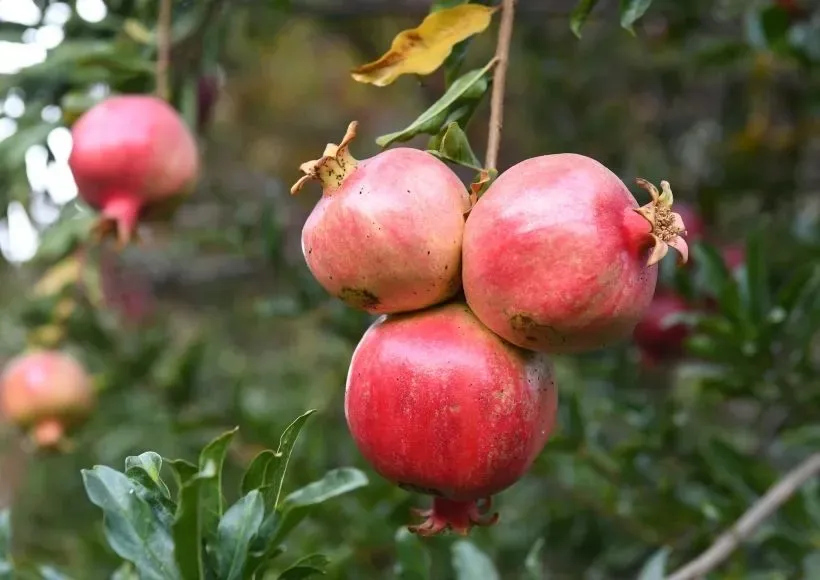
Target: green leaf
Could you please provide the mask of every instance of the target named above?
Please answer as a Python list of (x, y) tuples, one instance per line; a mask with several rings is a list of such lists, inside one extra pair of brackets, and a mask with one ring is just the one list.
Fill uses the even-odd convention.
[(213, 477), (209, 476), (202, 483), (200, 502), (202, 522), (202, 531), (208, 536), (216, 531), (217, 525), (223, 514), (222, 471), (224, 461), (229, 445), (239, 428), (235, 428), (218, 436), (204, 447), (199, 456), (199, 475), (213, 472)]
[(700, 287), (702, 291), (715, 297), (722, 313), (735, 323), (742, 324), (745, 320), (745, 314), (741, 306), (738, 288), (721, 255), (713, 246), (699, 242), (692, 245), (692, 251)]
[(279, 504), (284, 479), (292, 452), (299, 435), (309, 417), (317, 411), (313, 408), (297, 418), (285, 429), (280, 437), (279, 445), (274, 457), (266, 471), (266, 483), (267, 489), (265, 494), (266, 506), (270, 509), (276, 508)]
[(265, 514), (264, 500), (261, 491), (254, 489), (240, 499), (229, 509), (225, 513), (219, 523), (217, 531), (216, 554), (218, 577), (225, 580), (241, 580), (252, 541), (258, 532)]
[(666, 569), (668, 557), (670, 553), (670, 548), (662, 548), (653, 554), (643, 567), (637, 580), (663, 580), (666, 576)]
[(140, 580), (135, 570), (133, 565), (129, 562), (123, 562), (123, 564), (117, 568), (109, 580)]
[(447, 161), (479, 171), (481, 170), (481, 163), (473, 152), (466, 135), (456, 122), (450, 122), (440, 134), (439, 141), (439, 145), (437, 150), (428, 150), (428, 152), (443, 160)]
[(173, 472), (179, 493), (181, 493), (183, 486), (197, 474), (199, 470), (196, 466), (189, 462), (181, 459), (171, 460), (167, 458), (164, 458), (165, 463), (171, 467)]
[(71, 580), (71, 577), (50, 566), (42, 565), (38, 566), (37, 570), (40, 575), (42, 580)]
[(439, 132), (443, 124), (447, 122), (449, 113), (460, 105), (470, 100), (478, 100), (483, 96), (489, 85), (486, 77), (495, 64), (495, 59), (483, 67), (464, 74), (451, 85), (440, 99), (425, 111), (405, 129), (379, 137), (375, 142), (382, 147), (386, 147), (395, 142), (406, 141), (420, 134), (429, 134), (434, 135)]
[(544, 580), (546, 566), (544, 558), (545, 558), (544, 552), (545, 542), (544, 538), (538, 538), (531, 547), (525, 559), (525, 569), (527, 576), (530, 580)]
[(570, 16), (570, 27), (573, 33), (580, 39), (581, 37), (581, 30), (589, 15), (599, 1), (597, 0), (579, 0), (572, 12)]
[(621, 0), (620, 9), (620, 22), (622, 27), (630, 32), (634, 33), (634, 23), (638, 21), (646, 12), (651, 5), (653, 0)]
[(395, 541), (397, 552), (395, 567), (395, 574), (399, 580), (429, 580), (432, 562), (428, 551), (417, 535), (410, 532), (406, 527), (401, 527), (395, 535)]
[(144, 470), (138, 467), (132, 467), (124, 473), (135, 485), (135, 491), (141, 499), (147, 502), (164, 527), (169, 528), (173, 523), (176, 506), (170, 499), (168, 490), (164, 487), (164, 483), (159, 484), (153, 480), (149, 474)]
[(329, 562), (328, 558), (321, 554), (312, 554), (299, 560), (279, 575), (277, 580), (300, 580), (326, 574), (325, 570)]
[(137, 494), (136, 485), (123, 474), (105, 466), (96, 466), (91, 470), (81, 470), (84, 484), (89, 500), (103, 510), (105, 534), (109, 545), (120, 557), (133, 563), (137, 569), (142, 580), (173, 580), (182, 579), (174, 560), (174, 544), (169, 530), (163, 526), (149, 504)]
[(309, 514), (312, 507), (331, 499), (368, 485), (368, 478), (363, 472), (357, 469), (348, 467), (335, 469), (327, 472), (323, 478), (296, 490), (284, 498), (282, 505), (282, 515), (279, 521), (272, 541), (274, 545), (278, 545)]
[(96, 215), (89, 211), (71, 210), (77, 207), (76, 203), (65, 207), (63, 214), (58, 222), (45, 229), (41, 237), (41, 241), (35, 258), (36, 262), (51, 263), (57, 262), (76, 249), (81, 243), (87, 239), (97, 219)]
[(0, 513), (0, 580), (12, 580), (13, 576), (13, 563), (11, 551), (12, 530), (11, 527), (11, 513), (9, 509), (3, 509)]
[(747, 239), (745, 261), (741, 271), (739, 286), (740, 295), (745, 304), (746, 309), (754, 318), (755, 322), (762, 323), (768, 314), (771, 307), (769, 293), (769, 283), (762, 241), (759, 234), (753, 233)]
[(487, 554), (482, 551), (471, 542), (466, 540), (458, 540), (451, 545), (451, 558), (456, 580), (473, 580), (480, 578), (483, 580), (500, 580), (500, 576), (492, 561)]
[(167, 487), (160, 477), (160, 473), (162, 465), (162, 459), (160, 455), (154, 452), (151, 451), (142, 453), (138, 456), (130, 456), (125, 459), (125, 469), (126, 473), (132, 469), (139, 469), (145, 472), (163, 493), (166, 497), (170, 497), (170, 493)]
[(175, 546), (175, 557), (183, 580), (203, 580), (205, 576), (205, 564), (203, 558), (204, 533), (208, 531), (204, 526), (205, 522), (205, 508), (203, 499), (210, 496), (206, 493), (207, 486), (218, 479), (219, 469), (215, 460), (204, 461), (204, 468), (186, 482), (180, 492), (175, 520), (172, 528)]
[(242, 478), (241, 487), (241, 494), (246, 495), (251, 491), (265, 486), (267, 481), (267, 472), (271, 463), (276, 457), (276, 453), (271, 450), (264, 450), (255, 456)]

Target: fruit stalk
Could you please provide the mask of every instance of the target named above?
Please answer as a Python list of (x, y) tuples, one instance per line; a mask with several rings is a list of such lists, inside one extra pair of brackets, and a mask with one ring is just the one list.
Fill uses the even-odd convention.
[(497, 63), (494, 71), (487, 145), (485, 160), (485, 169), (491, 170), (496, 168), (500, 144), (503, 121), (504, 98), (506, 78), (513, 27), (515, 0), (502, 0), (502, 13), (495, 56)]
[(157, 25), (157, 48), (156, 71), (156, 95), (167, 101), (170, 97), (170, 87), (169, 76), (171, 56), (172, 40), (172, 0), (160, 0), (159, 11)]

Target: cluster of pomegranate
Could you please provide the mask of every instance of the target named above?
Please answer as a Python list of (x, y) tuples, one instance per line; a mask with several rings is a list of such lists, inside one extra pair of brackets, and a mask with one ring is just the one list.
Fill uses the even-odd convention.
[[(196, 140), (174, 108), (162, 99), (145, 95), (117, 95), (106, 99), (82, 115), (72, 127), (73, 142), (69, 162), (81, 198), (100, 213), (99, 234), (115, 231), (121, 245), (130, 243), (140, 221), (161, 219), (175, 209), (196, 184), (200, 167)], [(67, 428), (87, 415), (93, 406), (95, 398), (90, 379), (79, 361), (67, 354), (57, 351), (35, 351), (21, 355), (8, 363), (0, 381), (0, 412), (4, 419), (29, 431), (35, 443), (42, 447), (54, 447), (60, 443)], [(147, 317), (151, 305), (146, 301), (147, 289), (137, 287), (134, 279), (126, 279), (114, 272), (109, 259), (102, 262), (103, 293), (107, 305), (120, 311), (132, 322)]]
[(308, 267), (319, 284), (351, 307), (381, 316), (363, 336), (352, 357), (346, 383), (345, 412), (349, 429), (360, 451), (378, 473), (403, 488), (433, 496), (433, 506), (411, 530), (426, 536), (448, 529), (464, 534), (473, 526), (493, 523), (498, 517), (489, 510), (492, 497), (513, 484), (526, 473), (547, 442), (556, 421), (557, 396), (550, 356), (597, 350), (628, 338), (651, 304), (658, 274), (658, 263), (672, 246), (687, 261), (683, 219), (672, 211), (672, 192), (667, 181), (659, 189), (640, 179), (653, 198), (642, 208), (619, 178), (596, 160), (577, 154), (551, 154), (528, 159), (503, 172), (472, 207), (465, 186), (449, 167), (426, 151), (397, 147), (365, 160), (356, 160), (348, 149), (358, 126), (353, 122), (339, 145), (329, 144), (321, 158), (301, 165), (304, 175), (291, 189), (294, 194), (312, 179), (320, 182), (324, 192), (302, 229), (302, 248)]

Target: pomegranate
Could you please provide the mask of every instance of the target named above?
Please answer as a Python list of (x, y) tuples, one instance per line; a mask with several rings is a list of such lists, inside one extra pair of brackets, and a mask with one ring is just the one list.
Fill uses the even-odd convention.
[(465, 535), (473, 525), (490, 525), (497, 520), (497, 514), (487, 515), (492, 496), (512, 485), (527, 471), (552, 432), (558, 403), (549, 356), (515, 347), (488, 330), (463, 303), (453, 302), (418, 312), (383, 316), (369, 328), (354, 351), (346, 383), (345, 412), (350, 432), (362, 454), (380, 475), (406, 489), (435, 496), (431, 510), (421, 512), (424, 522), (409, 529), (422, 535), (434, 535), (448, 528)]
[(350, 155), (347, 147), (356, 135), (357, 122), (352, 122), (339, 146), (329, 143), (321, 159), (304, 163), (300, 169), (306, 174), (290, 190), (295, 194), (310, 180), (319, 180), (324, 193), (309, 216), (302, 230), (302, 249), (309, 269), (322, 287), (352, 307), (375, 314), (394, 313), (421, 309), (450, 299), (460, 288), (461, 245), (466, 212), (469, 207), (468, 193), (461, 181), (442, 161), (423, 151), (410, 148), (394, 148), (359, 162)]
[(669, 317), (689, 312), (690, 308), (684, 299), (674, 293), (666, 291), (656, 294), (646, 311), (643, 318), (635, 328), (633, 336), (635, 341), (646, 360), (652, 361), (669, 360), (679, 357), (683, 352), (683, 343), (689, 335), (689, 329), (687, 325), (681, 322), (670, 322)]
[(731, 244), (721, 248), (721, 255), (728, 270), (733, 273), (737, 272), (741, 268), (745, 265), (745, 248), (739, 244)]
[(100, 261), (99, 275), (100, 281), (101, 306), (116, 313), (123, 322), (130, 325), (138, 326), (148, 322), (153, 318), (157, 305), (151, 282), (146, 276), (128, 270), (116, 252), (103, 252)]
[(42, 447), (53, 447), (62, 440), (66, 428), (85, 417), (95, 405), (95, 398), (90, 377), (80, 363), (70, 355), (57, 351), (38, 350), (25, 353), (11, 360), (0, 377), (0, 413), (12, 423), (29, 430), (35, 442)]
[(685, 263), (689, 249), (681, 236), (685, 227), (679, 215), (671, 211), (673, 196), (668, 182), (662, 182), (662, 193), (643, 179), (637, 182), (651, 193), (652, 201), (640, 208), (631, 193), (616, 175), (592, 158), (574, 154), (553, 154), (525, 160), (503, 173), (488, 189), (469, 214), (466, 224), (463, 253), (463, 286), (468, 304), (485, 325), (507, 340), (521, 347), (552, 353), (577, 353), (604, 347), (629, 337), (652, 299), (657, 279), (657, 264), (673, 246)]
[(170, 207), (191, 191), (198, 177), (199, 165), (197, 146), (195, 139), (175, 110), (162, 99), (147, 95), (123, 95), (111, 97), (87, 111), (72, 127), (73, 145), (68, 162), (82, 199), (101, 212), (100, 229), (102, 233), (115, 228), (121, 244), (129, 243), (143, 214), (151, 206)]

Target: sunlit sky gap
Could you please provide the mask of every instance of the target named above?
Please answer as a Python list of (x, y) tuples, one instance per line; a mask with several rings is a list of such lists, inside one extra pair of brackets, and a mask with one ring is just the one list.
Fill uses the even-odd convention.
[[(50, 131), (45, 145), (32, 146), (25, 154), (25, 170), (32, 192), (27, 208), (18, 202), (12, 202), (8, 208), (8, 218), (0, 222), (0, 251), (7, 260), (16, 263), (28, 261), (35, 256), (39, 243), (39, 236), (30, 219), (29, 214), (37, 223), (50, 224), (58, 218), (58, 211), (47, 201), (47, 197), (60, 206), (76, 198), (77, 189), (67, 164), (72, 143), (70, 131), (62, 126)], [(44, 61), (49, 51), (60, 45), (64, 38), (64, 26), (72, 14), (72, 6), (61, 2), (51, 4), (43, 13), (32, 0), (0, 0), (0, 22), (12, 22), (28, 26), (19, 42), (0, 41), (0, 75), (8, 75)], [(4, 99), (0, 99), (0, 143), (17, 132), (17, 121), (26, 111), (25, 95), (12, 90)], [(107, 8), (103, 0), (76, 0), (76, 16), (93, 23), (102, 21), (107, 16)], [(59, 107), (50, 106), (42, 110), (43, 121), (56, 122), (62, 117)], [(53, 154), (54, 161), (48, 161), (48, 150)]]

